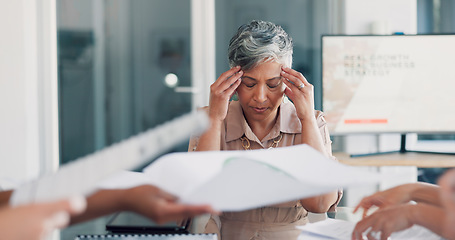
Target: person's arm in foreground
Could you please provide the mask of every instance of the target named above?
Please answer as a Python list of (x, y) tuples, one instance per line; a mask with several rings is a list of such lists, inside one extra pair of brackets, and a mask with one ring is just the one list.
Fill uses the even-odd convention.
[(440, 196), (443, 208), (446, 214), (444, 221), (443, 230), (443, 236), (448, 239), (455, 239), (455, 227), (454, 229), (455, 223), (455, 169), (453, 169), (444, 174), (439, 180), (438, 183), (441, 188), (441, 192)]
[(140, 214), (153, 220), (158, 223), (163, 223), (174, 220), (177, 221), (186, 218), (207, 213), (215, 213), (210, 206), (196, 206), (180, 204), (176, 202), (176, 198), (154, 186), (150, 185), (142, 185), (135, 188), (114, 190), (100, 190), (87, 198), (87, 210), (83, 213), (71, 219), (71, 224), (73, 224), (92, 219), (119, 211), (131, 211)]
[(1, 191), (0, 194), (0, 207), (7, 206), (9, 204), (9, 200), (13, 192), (12, 190), (7, 190), (9, 191)]
[(227, 115), (229, 100), (241, 82), (240, 78), (243, 73), (239, 67), (235, 67), (220, 75), (220, 77), (210, 86), (210, 98), (208, 115), (210, 120), (210, 128), (200, 136), (196, 151), (201, 151), (220, 150), (221, 140), (221, 130), (223, 122)]
[(69, 200), (62, 200), (54, 202), (34, 204), (13, 207), (5, 206), (0, 209), (0, 239), (15, 240), (41, 240), (46, 239), (47, 235), (53, 230), (57, 228), (63, 228), (69, 223), (70, 215), (78, 214), (85, 210), (86, 203), (84, 198), (80, 197)]
[[(287, 79), (283, 81), (287, 86), (285, 93), (293, 102), (296, 108), (297, 114), (301, 122), (302, 128), (302, 143), (307, 144), (320, 152), (327, 157), (331, 155), (324, 146), (323, 141), (314, 113), (314, 92), (313, 87), (304, 77), (301, 73), (289, 68), (282, 68), (282, 76)], [(310, 212), (320, 213), (327, 212), (332, 205), (337, 201), (338, 196), (338, 192), (334, 191), (329, 193), (314, 197), (301, 200), (302, 205)]]
[(400, 231), (411, 227), (415, 224), (422, 226), (445, 238), (443, 231), (444, 221), (446, 213), (442, 208), (436, 206), (423, 203), (416, 204), (406, 204), (388, 207), (377, 211), (358, 222), (353, 230), (352, 237), (353, 240), (363, 240), (365, 235), (369, 240), (378, 239), (378, 233), (381, 240), (386, 240), (394, 232)]
[(437, 206), (441, 206), (440, 192), (440, 188), (439, 186), (427, 183), (417, 182), (419, 183), (412, 183), (400, 185), (396, 187), (383, 191), (378, 192), (364, 198), (361, 201), (354, 210), (354, 213), (358, 211), (359, 209), (363, 209), (363, 216), (365, 217), (369, 209), (374, 206), (381, 208), (407, 203), (410, 201), (414, 201), (418, 202), (425, 203)]

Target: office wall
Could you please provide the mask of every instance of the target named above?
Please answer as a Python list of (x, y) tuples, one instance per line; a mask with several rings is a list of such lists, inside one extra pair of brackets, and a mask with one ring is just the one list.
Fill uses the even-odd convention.
[(383, 25), (388, 31), (383, 34), (390, 34), (394, 32), (403, 32), (407, 34), (415, 34), (417, 31), (417, 4), (416, 0), (383, 0), (379, 1), (375, 0), (345, 0), (344, 12), (345, 32), (347, 34), (368, 34), (372, 33), (372, 25)]
[(55, 171), (58, 167), (57, 87), (55, 17), (55, 1), (51, 0), (33, 1), (20, 0), (16, 1), (0, 1), (0, 27), (2, 36), (0, 40), (0, 115), (0, 185), (7, 188), (26, 180)]
[[(344, 25), (342, 28), (344, 34), (391, 34), (395, 32), (403, 32), (407, 34), (417, 34), (417, 4), (416, 0), (384, 0), (380, 1), (370, 0), (345, 0), (340, 8), (340, 15), (344, 17)], [(384, 151), (390, 151), (399, 149), (400, 145), (400, 134), (383, 134), (381, 135), (366, 135), (348, 136), (345, 138), (344, 151), (351, 153), (362, 153)]]
[[(191, 110), (191, 94), (187, 92), (178, 92), (164, 84), (164, 77), (171, 72), (179, 76), (179, 87), (191, 87), (191, 53), (191, 15), (190, 0), (136, 0), (132, 1), (114, 0), (106, 1), (96, 0), (59, 0), (57, 8), (59, 39), (59, 66), (61, 163), (65, 163), (138, 133)], [(171, 56), (169, 52), (178, 50), (182, 54)]]
[[(33, 79), (34, 67), (34, 59), (35, 53), (33, 49), (33, 40), (37, 41), (33, 37), (33, 27), (30, 22), (30, 10), (34, 4), (27, 1), (16, 0), (18, 1), (1, 1), (0, 6), (0, 27), (1, 31), (0, 46), (0, 137), (0, 179), (3, 179), (3, 186), (7, 187), (11, 186), (11, 181), (15, 182), (38, 176), (39, 166), (38, 158), (32, 158), (38, 154), (38, 131), (36, 124), (38, 118), (36, 109), (37, 99), (37, 82)], [(24, 7), (28, 5), (29, 8)]]
[[(407, 34), (415, 34), (417, 31), (417, 4), (416, 0), (383, 0), (379, 1), (371, 0), (345, 0), (340, 3), (339, 15), (343, 16), (343, 25), (341, 28), (344, 34), (391, 34), (394, 32), (403, 32)], [(343, 198), (343, 206), (354, 207), (363, 197), (373, 193), (378, 190), (386, 189), (404, 183), (413, 182), (417, 181), (417, 167), (395, 167), (363, 167), (365, 170), (384, 173), (395, 174), (396, 178), (381, 182), (379, 186), (358, 187), (345, 189), (345, 194)], [(335, 138), (334, 143), (341, 141), (343, 142), (343, 150), (350, 153), (363, 153), (398, 150), (400, 146), (400, 134), (389, 134), (373, 135), (369, 135), (353, 135), (347, 136), (343, 139)]]

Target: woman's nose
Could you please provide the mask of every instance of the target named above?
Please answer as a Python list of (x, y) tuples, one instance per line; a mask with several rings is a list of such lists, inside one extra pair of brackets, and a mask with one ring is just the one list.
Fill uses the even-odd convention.
[(262, 103), (266, 101), (267, 100), (267, 96), (266, 91), (267, 91), (264, 86), (258, 86), (256, 89), (256, 90), (254, 94), (254, 100), (260, 103)]

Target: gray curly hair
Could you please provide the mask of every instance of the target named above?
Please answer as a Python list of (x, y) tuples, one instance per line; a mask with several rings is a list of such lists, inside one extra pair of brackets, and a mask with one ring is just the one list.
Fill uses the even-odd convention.
[(291, 67), (292, 63), (293, 45), (292, 39), (282, 28), (282, 27), (273, 23), (259, 20), (254, 20), (247, 24), (240, 26), (237, 32), (230, 41), (228, 51), (228, 58), (230, 67), (240, 66), (245, 71), (252, 69), (259, 64), (264, 62), (275, 61), (286, 67)]

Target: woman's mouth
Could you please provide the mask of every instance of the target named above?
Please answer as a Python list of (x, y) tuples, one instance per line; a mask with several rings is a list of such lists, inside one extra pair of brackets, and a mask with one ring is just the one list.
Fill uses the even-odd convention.
[(268, 108), (266, 107), (252, 107), (253, 110), (257, 113), (261, 113), (265, 112)]

